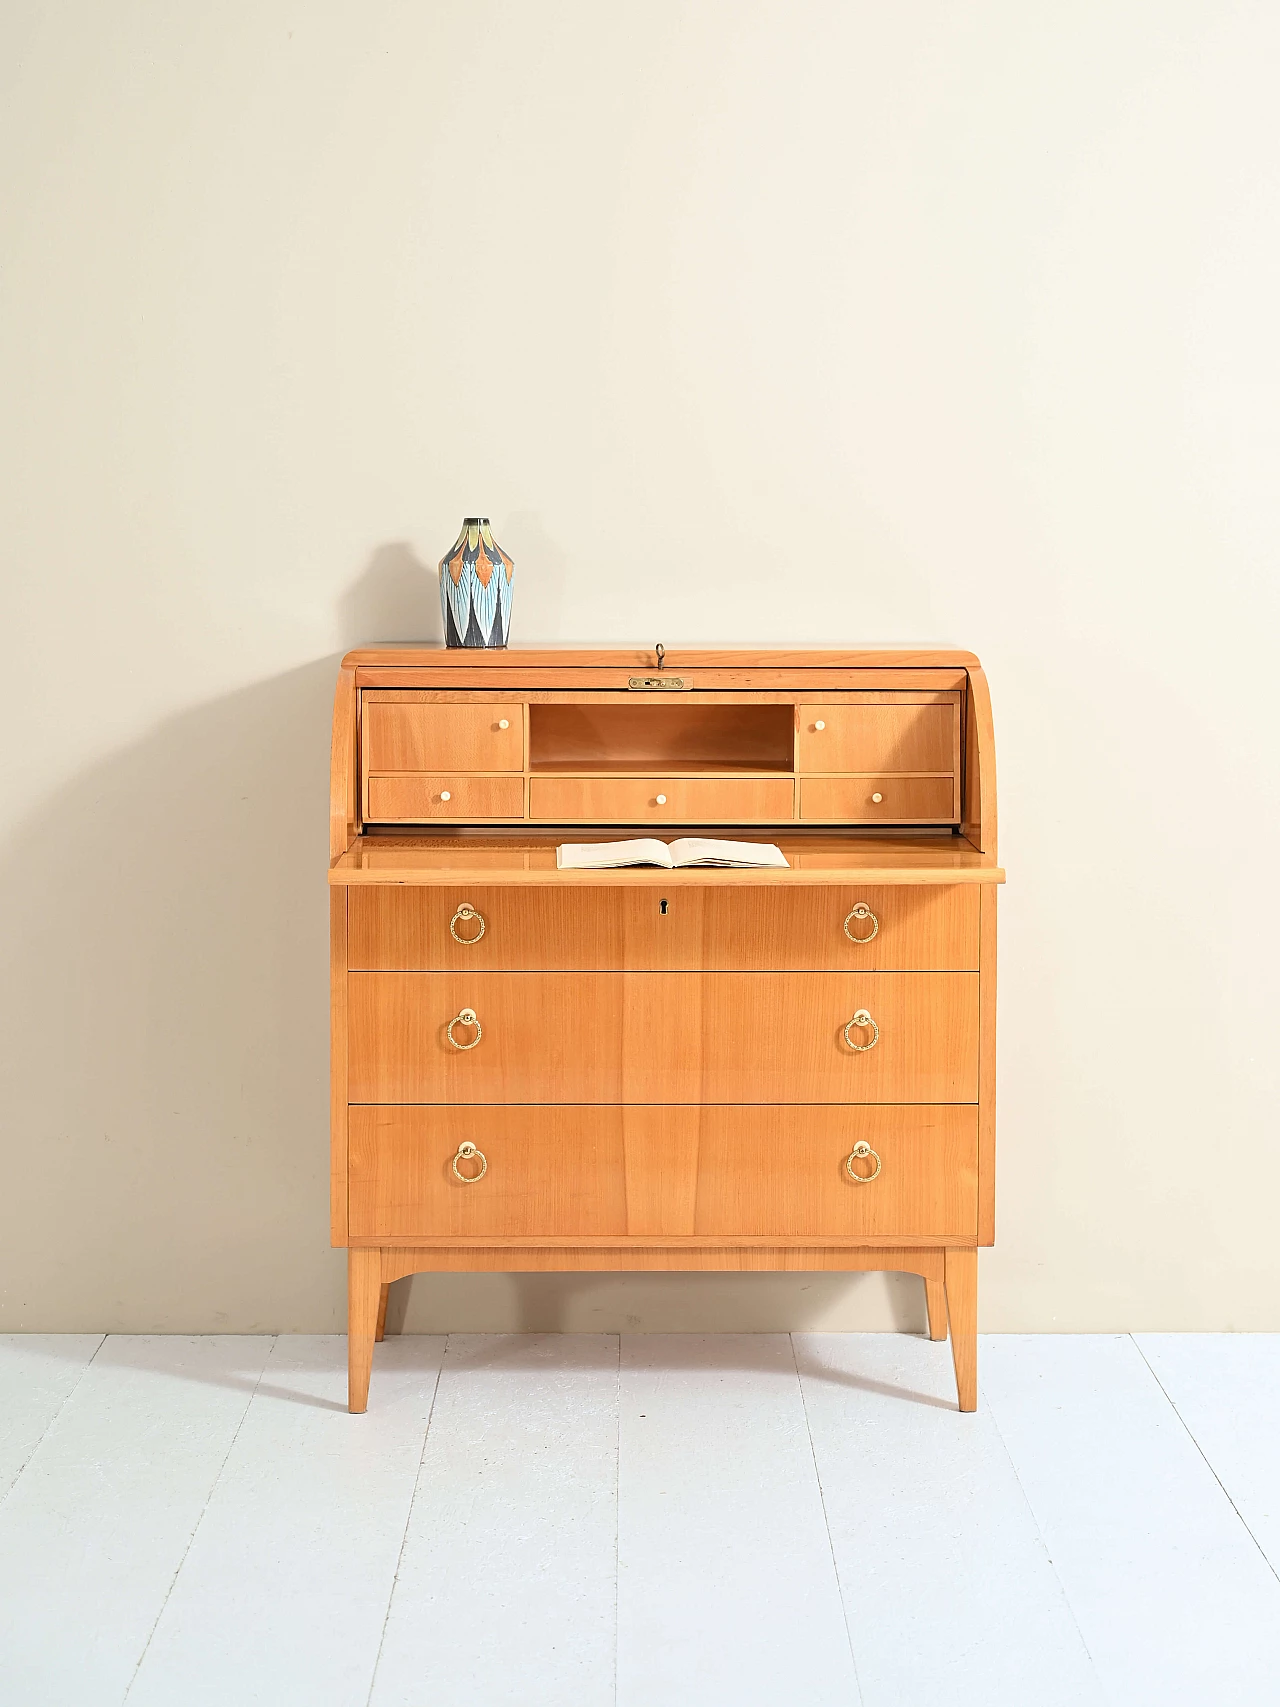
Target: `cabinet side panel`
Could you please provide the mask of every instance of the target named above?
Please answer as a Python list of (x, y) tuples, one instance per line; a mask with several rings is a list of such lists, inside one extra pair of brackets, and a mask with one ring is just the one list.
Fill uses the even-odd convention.
[(330, 801), (330, 861), (343, 853), (359, 830), (356, 790), (357, 755), (357, 700), (355, 671), (341, 670), (336, 684), (331, 752)]
[(979, 999), (979, 1080), (978, 1243), (991, 1246), (995, 1238), (995, 1131), (996, 1109), (996, 1007), (997, 891), (995, 885), (983, 885), (981, 889)]
[(977, 666), (968, 671), (969, 683), (965, 703), (965, 758), (963, 834), (995, 862), (997, 855), (997, 816), (994, 735), (989, 692), (984, 672)]
[(331, 1040), (330, 1063), (331, 1093), (331, 1244), (340, 1248), (348, 1243), (348, 1106), (347, 963), (348, 890), (344, 887), (330, 889), (331, 1006)]

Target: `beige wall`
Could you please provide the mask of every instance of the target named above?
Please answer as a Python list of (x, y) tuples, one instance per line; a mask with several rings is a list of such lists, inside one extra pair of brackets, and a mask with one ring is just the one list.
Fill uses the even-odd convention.
[[(1276, 667), (1280, 8), (1230, 0), (570, 3), (9, 0), (0, 13), (0, 547), (4, 554), (6, 721), (0, 1325), (11, 1328), (322, 1329), (341, 1322), (344, 1262), (326, 1243), (326, 776), (330, 691), (338, 652), (357, 641), (439, 635), (433, 564), (467, 512), (486, 511), (518, 565), (515, 631), (520, 640), (958, 642), (983, 656), (994, 689), (1004, 840), (999, 1246), (981, 1262), (987, 1329), (1280, 1328), (1277, 1239)], [(408, 1326), (744, 1327), (918, 1323), (916, 1286), (869, 1277), (418, 1279)]]

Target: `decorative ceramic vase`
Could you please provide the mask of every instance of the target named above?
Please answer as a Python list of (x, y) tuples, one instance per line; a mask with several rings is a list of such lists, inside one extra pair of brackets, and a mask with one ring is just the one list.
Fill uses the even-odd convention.
[(511, 613), (514, 567), (512, 559), (496, 544), (487, 518), (465, 518), (461, 532), (450, 553), (440, 563), (440, 592), (446, 646), (451, 647), (500, 648), (507, 645)]

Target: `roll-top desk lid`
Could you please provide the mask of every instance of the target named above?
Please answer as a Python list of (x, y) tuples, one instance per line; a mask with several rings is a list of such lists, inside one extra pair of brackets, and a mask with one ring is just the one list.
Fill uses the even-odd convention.
[[(937, 648), (765, 649), (530, 647), (506, 650), (448, 649), (439, 644), (367, 646), (344, 656), (334, 704), (329, 881), (334, 886), (490, 884), (633, 887), (997, 883), (994, 745), (985, 677), (972, 652)], [(776, 842), (789, 860), (787, 870), (733, 868), (558, 870), (554, 853), (559, 842), (692, 833)]]

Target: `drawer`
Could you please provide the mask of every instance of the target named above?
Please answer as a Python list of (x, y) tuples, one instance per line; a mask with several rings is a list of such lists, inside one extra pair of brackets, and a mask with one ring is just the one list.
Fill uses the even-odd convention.
[(530, 784), (530, 818), (562, 822), (584, 820), (641, 824), (645, 822), (707, 824), (787, 821), (793, 818), (794, 784), (789, 778), (653, 778), (601, 778), (533, 777)]
[(865, 706), (861, 705), (803, 705), (798, 708), (797, 769), (811, 773), (850, 772), (955, 772), (959, 764), (958, 703)]
[[(693, 1231), (704, 1235), (977, 1236), (977, 1110), (971, 1106), (838, 1108), (810, 1111), (785, 1107), (706, 1108), (698, 1123)], [(866, 1183), (854, 1183), (845, 1164), (853, 1156), (852, 1168)], [(871, 1146), (869, 1155), (852, 1156), (860, 1142)]]
[(423, 821), (435, 819), (524, 818), (524, 785), (522, 777), (403, 774), (387, 776), (370, 775), (368, 782), (367, 817), (372, 822)]
[(373, 694), (366, 694), (363, 709), (363, 750), (366, 775), (378, 772), (433, 771), (522, 771), (524, 747), (523, 723), (524, 709), (522, 703), (460, 704), (382, 702)]
[[(974, 970), (978, 966), (979, 894), (976, 886), (905, 885), (866, 889), (810, 888), (736, 890), (672, 885), (665, 898), (659, 888), (470, 887), (464, 889), (388, 886), (352, 887), (348, 901), (348, 963), (353, 969), (396, 970)], [(470, 919), (456, 915), (463, 904), (476, 910)]]
[(957, 820), (953, 777), (936, 778), (870, 775), (855, 777), (805, 777), (800, 784), (801, 819), (810, 821), (875, 822), (953, 822)]
[[(768, 1105), (571, 1107), (355, 1107), (349, 1112), (349, 1232), (353, 1239), (407, 1240), (434, 1237), (608, 1236), (967, 1237), (976, 1231), (977, 1110), (961, 1105), (805, 1109)], [(860, 1186), (850, 1178), (845, 1162), (861, 1142), (875, 1153), (853, 1159), (856, 1173), (877, 1175)], [(470, 1185), (453, 1173), (480, 1174), (478, 1159), (457, 1156), (461, 1144), (475, 1145), (485, 1169)]]
[[(390, 1239), (437, 1235), (609, 1234), (626, 1231), (626, 1201), (621, 1110), (587, 1109), (400, 1108), (351, 1108), (349, 1123), (349, 1224), (351, 1237)], [(474, 1144), (487, 1163), (482, 1176), (468, 1185), (457, 1177), (453, 1161), (462, 1143)], [(480, 1172), (477, 1161), (461, 1157), (456, 1166), (463, 1175)]]
[[(350, 972), (348, 976), (349, 1099), (354, 1103), (455, 1103), (972, 1102), (977, 1096), (978, 976), (972, 972), (850, 973)], [(447, 1025), (465, 1010), (475, 1013), (480, 1026), (459, 1022), (449, 1040)], [(858, 1010), (866, 1010), (874, 1024), (846, 1027)]]

